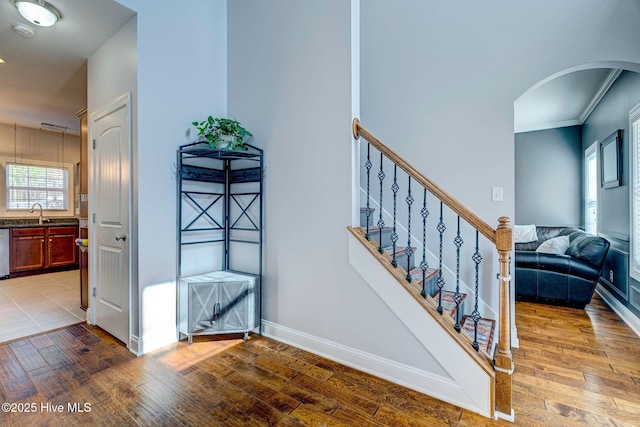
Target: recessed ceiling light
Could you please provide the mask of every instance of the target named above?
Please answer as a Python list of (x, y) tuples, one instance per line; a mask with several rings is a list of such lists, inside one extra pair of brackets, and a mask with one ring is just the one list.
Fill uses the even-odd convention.
[(30, 38), (34, 37), (36, 33), (35, 31), (36, 30), (31, 27), (25, 24), (19, 23), (17, 23), (13, 25), (14, 32), (15, 31), (19, 34), (25, 37)]
[(36, 25), (47, 27), (51, 26), (57, 22), (61, 17), (60, 12), (53, 6), (49, 3), (43, 0), (12, 0), (21, 15), (28, 21)]
[(2, 58), (0, 56), (0, 64), (7, 62)]

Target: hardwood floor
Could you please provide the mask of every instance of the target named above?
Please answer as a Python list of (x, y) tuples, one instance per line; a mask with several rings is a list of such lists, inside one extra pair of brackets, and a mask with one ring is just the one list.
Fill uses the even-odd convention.
[[(119, 425), (206, 425), (239, 426), (254, 425), (437, 426), (442, 425), (471, 426), (514, 425), (505, 421), (493, 421), (451, 405), (284, 344), (260, 336), (252, 336), (250, 340), (195, 337), (192, 347), (180, 342), (137, 359), (116, 340), (99, 329), (83, 324), (0, 345), (0, 398), (21, 412), (0, 412), (0, 425)], [(539, 426), (640, 426), (640, 340), (596, 297), (586, 311), (517, 302), (516, 309), (520, 349), (515, 349), (514, 400), (516, 425)]]

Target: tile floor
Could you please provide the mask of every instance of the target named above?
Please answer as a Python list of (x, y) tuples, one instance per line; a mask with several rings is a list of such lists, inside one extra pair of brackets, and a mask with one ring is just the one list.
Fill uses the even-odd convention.
[(47, 274), (0, 280), (0, 342), (3, 342), (81, 322), (86, 319), (85, 311), (79, 308), (79, 270), (72, 270)]

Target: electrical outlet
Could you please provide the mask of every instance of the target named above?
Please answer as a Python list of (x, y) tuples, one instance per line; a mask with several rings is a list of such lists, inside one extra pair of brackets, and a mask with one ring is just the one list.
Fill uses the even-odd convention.
[(610, 283), (613, 283), (614, 281), (614, 274), (613, 270), (609, 270), (609, 279)]

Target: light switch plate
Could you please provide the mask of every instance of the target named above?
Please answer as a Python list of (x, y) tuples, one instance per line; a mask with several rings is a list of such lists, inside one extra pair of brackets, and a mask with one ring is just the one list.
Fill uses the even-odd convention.
[(503, 187), (492, 187), (491, 200), (494, 202), (502, 202), (503, 200)]

